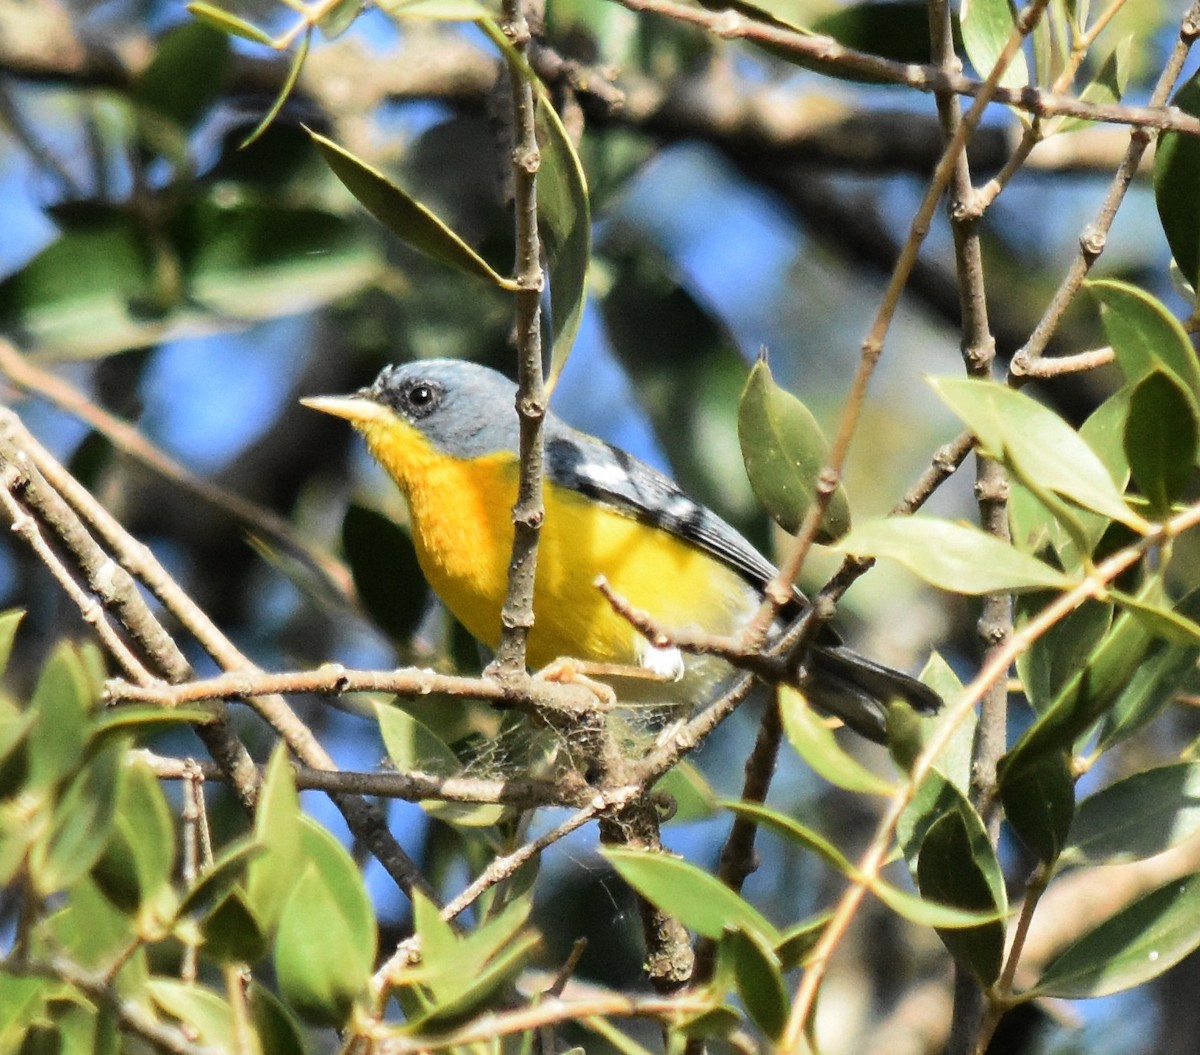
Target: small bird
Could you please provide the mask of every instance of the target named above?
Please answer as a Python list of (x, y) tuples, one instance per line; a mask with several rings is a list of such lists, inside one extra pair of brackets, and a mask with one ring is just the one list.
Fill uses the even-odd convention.
[[(721, 636), (735, 633), (753, 617), (776, 570), (735, 528), (685, 494), (666, 476), (624, 451), (570, 427), (548, 411), (545, 422), (544, 519), (538, 549), (533, 625), (527, 641), (527, 660), (535, 669), (570, 660), (626, 672), (606, 679), (621, 699), (700, 704), (732, 673), (725, 660), (654, 645), (614, 608), (596, 585), (601, 575), (613, 592), (666, 628), (695, 627)], [(450, 611), (481, 643), (498, 646), (514, 529), (511, 516), (519, 479), (516, 385), (491, 368), (459, 360), (429, 360), (385, 367), (373, 384), (351, 395), (302, 399), (303, 405), (348, 420), (363, 436), (371, 453), (399, 487), (407, 501), (416, 556), (426, 578)], [(800, 686), (814, 705), (872, 740), (885, 741), (887, 704), (898, 697), (923, 714), (935, 712), (942, 702), (933, 691), (915, 679), (856, 654), (826, 625), (806, 656)], [(809, 602), (796, 589), (776, 628), (800, 615)]]

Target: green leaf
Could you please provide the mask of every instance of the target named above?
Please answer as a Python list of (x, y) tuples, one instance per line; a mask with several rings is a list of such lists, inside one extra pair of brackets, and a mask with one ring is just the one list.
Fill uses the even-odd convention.
[[(1115, 607), (1112, 603), (1088, 599), (1039, 637), (1030, 648), (1017, 658), (1017, 669), (1027, 699), (1036, 712), (1041, 713), (1051, 704), (1071, 678), (1078, 674), (1080, 658), (1091, 654), (1111, 628)], [(1039, 612), (1047, 600), (1046, 595), (1023, 595), (1017, 602), (1017, 627), (1023, 626)]]
[(931, 383), (942, 400), (976, 434), (984, 451), (1004, 464), (1033, 492), (1051, 491), (1083, 507), (1141, 531), (1145, 524), (1127, 505), (1104, 464), (1082, 438), (1062, 418), (1027, 395), (996, 382), (970, 379), (936, 378)]
[(1136, 383), (1155, 369), (1161, 369), (1171, 374), (1194, 399), (1200, 397), (1200, 368), (1188, 337), (1178, 320), (1153, 296), (1128, 284), (1115, 280), (1100, 280), (1087, 283), (1087, 290), (1099, 301), (1101, 319), (1106, 335), (1112, 346), (1120, 369), (1129, 382)]
[(407, 642), (418, 626), (425, 612), (428, 592), (417, 561), (411, 537), (398, 526), (393, 519), (374, 509), (353, 503), (348, 508), (342, 527), (343, 552), (350, 567), (358, 597), (370, 616), (384, 633), (395, 642)]
[[(1158, 138), (1154, 161), (1154, 193), (1161, 223), (1173, 256), (1183, 275), (1194, 290), (1200, 288), (1200, 202), (1195, 191), (1200, 184), (1200, 144), (1194, 136), (1165, 130)], [(1173, 105), (1193, 116), (1200, 114), (1200, 75), (1195, 75), (1177, 92), (1172, 101)]]
[[(973, 711), (970, 716), (959, 724), (942, 751), (935, 757), (935, 765), (939, 773), (965, 794), (970, 785), (976, 728), (978, 724), (978, 715)], [(963, 690), (962, 682), (952, 668), (938, 652), (933, 652), (920, 675), (920, 680), (931, 688), (941, 697), (947, 711), (952, 710), (961, 698)], [(935, 717), (929, 721), (939, 720)]]
[(133, 96), (144, 106), (150, 108), (184, 129), (194, 127), (219, 97), (231, 57), (228, 37), (225, 33), (201, 22), (186, 22), (169, 31), (159, 43), (152, 60), (138, 77), (133, 87)]
[[(738, 412), (738, 433), (745, 469), (756, 496), (773, 520), (790, 533), (796, 534), (816, 501), (819, 476), (828, 463), (828, 446), (816, 419), (800, 401), (777, 385), (772, 376), (765, 356), (760, 356), (750, 373), (740, 398)], [(850, 507), (845, 491), (839, 484), (828, 503), (816, 541), (828, 542), (845, 534), (850, 525)]]
[(721, 939), (719, 955), (727, 958), (731, 965), (737, 991), (750, 1018), (771, 1041), (778, 1041), (786, 1025), (790, 1004), (788, 991), (784, 983), (781, 964), (773, 948), (756, 932), (738, 929), (725, 932)]
[(226, 896), (245, 876), (251, 861), (268, 851), (266, 847), (248, 839), (243, 839), (226, 845), (210, 865), (204, 869), (184, 896), (179, 908), (180, 915), (207, 911)]
[(1130, 989), (1159, 976), (1200, 946), (1200, 874), (1170, 881), (1103, 921), (1075, 942), (1047, 966), (1033, 991), (1035, 995), (1071, 998), (1098, 997)]
[(964, 788), (953, 783), (936, 769), (929, 773), (918, 788), (912, 801), (899, 818), (896, 829), (897, 839), (911, 874), (917, 876), (920, 855), (928, 832), (942, 818), (954, 814), (961, 820), (969, 845), (969, 859), (985, 880), (989, 892), (990, 904), (1002, 912), (1007, 905), (1004, 877), (997, 857), (981, 818), (967, 797)]
[(334, 173), (360, 203), (404, 243), (432, 259), (493, 283), (502, 289), (516, 291), (515, 283), (499, 274), (439, 218), (381, 173), (330, 140), (310, 130), (309, 135)]
[(1193, 472), (1200, 433), (1197, 423), (1195, 401), (1172, 375), (1161, 369), (1154, 369), (1136, 382), (1130, 400), (1125, 435), (1125, 449), (1134, 481), (1159, 518), (1170, 516), (1172, 503), (1181, 496)]
[(288, 72), (272, 104), (249, 134), (239, 143), (239, 148), (245, 150), (259, 140), (273, 123), (291, 95), (299, 79), (308, 55), (312, 40), (313, 30), (310, 24), (302, 37), (289, 64)]
[(214, 711), (202, 705), (175, 708), (169, 710), (153, 705), (122, 704), (103, 713), (92, 722), (92, 738), (94, 742), (107, 736), (132, 731), (144, 731), (148, 734), (162, 727), (193, 723), (204, 724), (214, 720)]
[(193, 17), (215, 29), (266, 46), (272, 46), (273, 42), (271, 36), (265, 31), (245, 20), (219, 7), (201, 0), (194, 0), (186, 8)]
[(410, 1020), (410, 1029), (434, 1032), (452, 1028), (492, 1001), (497, 993), (510, 985), (528, 965), (533, 951), (540, 943), (540, 937), (535, 932), (524, 932), (513, 937), (503, 950), (478, 971), (461, 976), (458, 990), (453, 997), (441, 1000), (424, 1015)]
[[(944, 815), (929, 826), (922, 840), (918, 862), (917, 878), (923, 896), (960, 908), (987, 913), (1003, 913), (1003, 905), (996, 902), (985, 869), (994, 866), (995, 857), (989, 844), (986, 860), (982, 863), (975, 858), (978, 842), (969, 831), (962, 813), (956, 810)], [(1005, 942), (1005, 926), (999, 919), (978, 927), (940, 930), (939, 935), (957, 961), (968, 966), (984, 986), (991, 985), (999, 977), (1003, 962)]]
[(257, 981), (252, 981), (248, 989), (248, 1001), (250, 1016), (264, 1055), (305, 1055), (307, 1049), (302, 1028), (289, 1009), (269, 990)]
[(756, 932), (774, 944), (781, 940), (778, 930), (746, 901), (712, 876), (686, 861), (663, 854), (605, 847), (601, 852), (622, 878), (648, 901), (692, 930), (706, 937), (718, 939), (726, 929), (743, 929)]
[(266, 849), (249, 864), (246, 883), (247, 901), (265, 934), (271, 932), (277, 923), (304, 864), (301, 847), (301, 819), (297, 790), (285, 747), (281, 744), (273, 751), (259, 795), (255, 823), (255, 844)]
[(86, 873), (105, 851), (114, 823), (114, 812), (121, 761), (128, 748), (128, 742), (116, 740), (103, 745), (82, 765), (57, 802), (54, 811), (53, 826), (44, 838), (35, 843), (29, 864), (31, 876), (38, 891), (45, 896), (69, 886)]
[(57, 647), (43, 668), (29, 704), (31, 711), (37, 716), (28, 736), (29, 782), (32, 789), (43, 789), (55, 784), (76, 772), (82, 762), (87, 733), (86, 726), (89, 709), (87, 679), (77, 652), (71, 644), (63, 642)]
[(7, 669), (16, 632), (24, 616), (24, 609), (13, 608), (0, 613), (0, 678), (2, 678)]
[(580, 159), (558, 115), (540, 83), (535, 83), (538, 96), (536, 115), (538, 141), (541, 149), (541, 162), (537, 179), (539, 234), (544, 246), (549, 274), (551, 317), (551, 357), (547, 381), (552, 389), (566, 363), (581, 322), (587, 290), (587, 278), (591, 255), (591, 225), (589, 193)]
[(720, 804), (725, 808), (739, 815), (773, 831), (784, 838), (814, 852), (834, 868), (849, 878), (858, 874), (855, 866), (824, 837), (788, 817), (761, 804), (736, 801), (727, 801)]
[(145, 763), (136, 762), (123, 768), (118, 785), (114, 834), (103, 856), (97, 863), (93, 877), (102, 890), (121, 908), (133, 911), (151, 901), (170, 883), (175, 861), (175, 831), (170, 810), (155, 775)]
[(896, 913), (911, 922), (940, 929), (957, 929), (978, 928), (995, 922), (1003, 915), (997, 911), (973, 911), (934, 901), (914, 894), (877, 879), (869, 885), (870, 891)]
[(806, 962), (808, 956), (819, 940), (832, 914), (827, 912), (801, 922), (787, 929), (783, 934), (775, 949), (782, 968), (786, 971), (802, 965)]
[[(1079, 97), (1082, 102), (1098, 105), (1118, 104), (1124, 96), (1132, 67), (1132, 48), (1136, 38), (1132, 33), (1121, 39), (1106, 57), (1094, 77), (1084, 88)], [(1081, 118), (1066, 116), (1050, 121), (1044, 135), (1073, 131), (1086, 127), (1093, 123)]]
[(951, 592), (969, 594), (1016, 592), (1035, 589), (1068, 589), (1073, 585), (1072, 580), (1049, 565), (972, 526), (926, 516), (878, 518), (859, 524), (833, 547), (840, 552), (857, 556), (887, 557), (897, 561), (926, 582)]
[(1104, 716), (1097, 749), (1103, 751), (1128, 738), (1143, 727), (1165, 707), (1172, 703), (1175, 694), (1194, 672), (1200, 655), (1197, 649), (1163, 648), (1140, 664), (1125, 687)]
[(164, 977), (154, 977), (146, 982), (146, 995), (164, 1012), (186, 1024), (196, 1043), (223, 1051), (237, 1051), (233, 1011), (229, 1004), (205, 987)]
[(1086, 798), (1081, 802), (1070, 831), (1069, 843), (1063, 854), (1064, 862), (1108, 865), (1147, 858), (1180, 844), (1200, 830), (1200, 763), (1180, 763), (1159, 767), (1131, 775)]
[(867, 769), (838, 745), (832, 731), (808, 704), (802, 693), (792, 687), (780, 685), (777, 692), (784, 730), (791, 745), (816, 773), (834, 785), (851, 792), (889, 796), (895, 789), (891, 783)]
[(116, 908), (90, 879), (86, 877), (73, 885), (64, 906), (45, 921), (46, 939), (56, 950), (69, 956), (85, 967), (110, 967), (119, 949), (126, 952), (135, 934), (133, 919)]
[[(1010, 751), (1002, 765), (1015, 765), (1029, 760), (1040, 754), (1073, 750), (1075, 740), (1103, 715), (1133, 677), (1152, 641), (1152, 636), (1141, 620), (1125, 610), (1115, 620), (1112, 627), (1082, 665)], [(1145, 601), (1161, 594), (1160, 584), (1152, 581), (1138, 595)]]
[(1043, 862), (1052, 863), (1057, 859), (1065, 844), (1074, 814), (1074, 782), (1066, 754), (1062, 752), (1045, 752), (1031, 755), (1003, 768), (1000, 775), (999, 792), (1006, 818), (1023, 843)]
[[(930, 62), (929, 24), (926, 4), (921, 0), (860, 0), (854, 3), (831, 11), (811, 24), (814, 32), (830, 36), (845, 46), (902, 62), (926, 64)], [(839, 76), (837, 69), (826, 66), (824, 71), (835, 77)]]
[[(960, 11), (960, 22), (963, 45), (969, 59), (981, 78), (986, 78), (991, 72), (1008, 41), (1015, 31), (1013, 12), (1007, 0), (963, 0)], [(1029, 85), (1029, 70), (1023, 54), (1019, 51), (1000, 79), (1001, 86), (1012, 88), (1023, 88)]]
[(1161, 603), (1111, 589), (1111, 594), (1115, 601), (1143, 624), (1144, 628), (1152, 635), (1178, 646), (1192, 649), (1200, 644), (1200, 625), (1181, 613)]
[(326, 39), (333, 40), (340, 36), (348, 30), (365, 6), (363, 0), (339, 0), (331, 6), (323, 9), (323, 13), (318, 25)]
[(252, 964), (262, 959), (269, 947), (267, 936), (249, 905), (243, 891), (234, 888), (217, 902), (202, 921), (203, 948), (206, 956), (221, 963), (231, 964), (235, 963)]
[(697, 767), (685, 761), (676, 765), (663, 776), (654, 787), (654, 795), (669, 795), (675, 806), (669, 822), (680, 823), (706, 819), (717, 810), (717, 798), (711, 786)]
[(318, 1025), (344, 1025), (355, 1003), (366, 1000), (376, 950), (377, 932), (373, 911), (361, 877), (351, 857), (330, 833), (305, 817), (301, 822), (301, 839), (306, 862), (283, 909), (276, 935), (274, 959), (282, 997), (305, 1019)]
[(377, 702), (374, 708), (379, 725), (379, 733), (393, 765), (402, 773), (431, 773), (440, 777), (449, 777), (461, 771), (462, 765), (454, 751), (423, 723), (402, 709), (383, 702)]

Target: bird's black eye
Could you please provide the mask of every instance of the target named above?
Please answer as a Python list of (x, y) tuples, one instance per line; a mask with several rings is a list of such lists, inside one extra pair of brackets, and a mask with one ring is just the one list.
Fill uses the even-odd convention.
[(410, 413), (415, 417), (422, 417), (432, 412), (439, 404), (442, 391), (440, 387), (428, 381), (418, 381), (411, 384), (405, 393), (405, 402)]

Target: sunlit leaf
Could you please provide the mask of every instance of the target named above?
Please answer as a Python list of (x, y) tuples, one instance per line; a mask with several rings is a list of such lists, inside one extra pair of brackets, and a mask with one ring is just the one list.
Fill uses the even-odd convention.
[(1033, 990), (1038, 995), (1074, 998), (1098, 997), (1132, 988), (1159, 976), (1200, 946), (1200, 874), (1170, 881), (1104, 920), (1070, 946), (1047, 966)]
[(1037, 589), (1068, 589), (1073, 583), (1069, 578), (1049, 565), (970, 525), (924, 516), (886, 518), (861, 522), (833, 547), (847, 555), (892, 558), (931, 585), (956, 593), (973, 594), (998, 593)]
[[(1014, 13), (1007, 0), (963, 0), (960, 9), (960, 22), (963, 45), (972, 64), (981, 77), (987, 77), (995, 66), (1006, 44), (1015, 32)], [(1023, 54), (1019, 50), (999, 81), (1003, 87), (1022, 88), (1029, 84), (1029, 70)]]
[(432, 259), (493, 283), (503, 289), (515, 290), (515, 283), (499, 274), (439, 218), (383, 174), (327, 138), (310, 130), (309, 134), (332, 170), (359, 202), (403, 242)]
[(1086, 798), (1080, 804), (1070, 831), (1070, 841), (1062, 856), (1070, 863), (1111, 864), (1147, 858), (1181, 843), (1200, 830), (1200, 763), (1180, 763), (1155, 768), (1126, 777)]
[(831, 783), (848, 791), (887, 796), (895, 789), (891, 783), (867, 769), (838, 745), (832, 731), (808, 704), (803, 694), (789, 686), (779, 686), (778, 697), (784, 729), (789, 741), (797, 752), (815, 772)]
[[(816, 500), (819, 475), (828, 463), (828, 446), (816, 419), (799, 400), (775, 383), (765, 357), (760, 357), (751, 370), (739, 402), (738, 432), (744, 464), (754, 492), (768, 513), (785, 531), (796, 534)], [(850, 524), (850, 509), (845, 490), (839, 485), (831, 497), (823, 517), (816, 540), (826, 542), (845, 534)]]
[(754, 931), (774, 944), (781, 939), (778, 930), (750, 904), (713, 876), (684, 860), (665, 854), (605, 847), (602, 853), (626, 882), (650, 902), (694, 931), (706, 937), (718, 939), (725, 929), (741, 928)]
[(1089, 282), (1086, 289), (1099, 301), (1101, 319), (1121, 371), (1129, 382), (1136, 383), (1156, 369), (1162, 369), (1173, 375), (1184, 390), (1194, 399), (1200, 399), (1200, 364), (1183, 327), (1161, 302), (1146, 292), (1123, 282), (1108, 279)]
[(215, 29), (266, 46), (271, 46), (272, 38), (267, 32), (224, 9), (203, 0), (194, 0), (186, 8), (193, 17)]

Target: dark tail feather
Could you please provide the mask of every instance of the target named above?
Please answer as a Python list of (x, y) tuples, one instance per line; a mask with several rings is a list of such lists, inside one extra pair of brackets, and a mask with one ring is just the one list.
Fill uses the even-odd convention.
[(801, 686), (814, 706), (839, 719), (861, 735), (880, 743), (886, 742), (886, 715), (889, 702), (898, 697), (919, 713), (932, 714), (940, 708), (942, 701), (935, 692), (912, 677), (872, 661), (843, 646), (818, 646), (810, 651), (806, 662), (807, 676)]

